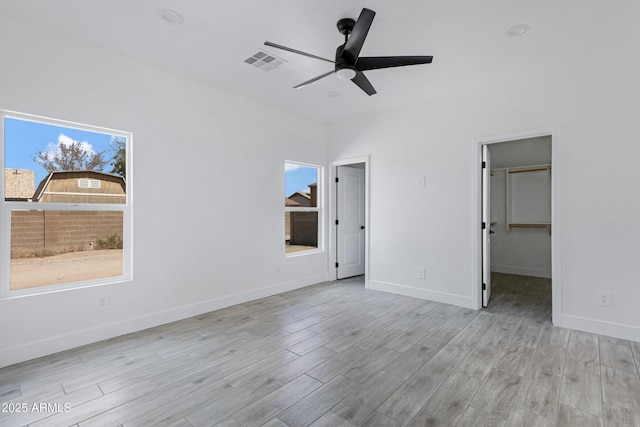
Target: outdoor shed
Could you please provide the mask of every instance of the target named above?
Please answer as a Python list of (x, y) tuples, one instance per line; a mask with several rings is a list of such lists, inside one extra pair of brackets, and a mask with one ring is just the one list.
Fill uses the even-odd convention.
[(121, 204), (126, 202), (126, 185), (123, 177), (102, 172), (85, 170), (77, 171), (57, 171), (51, 172), (39, 184), (33, 197), (33, 202), (84, 203), (114, 203)]

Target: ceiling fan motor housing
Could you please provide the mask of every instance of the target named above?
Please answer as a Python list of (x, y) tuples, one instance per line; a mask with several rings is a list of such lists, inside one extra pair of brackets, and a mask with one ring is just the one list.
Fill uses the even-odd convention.
[(355, 25), (356, 21), (350, 18), (342, 18), (344, 19), (340, 19), (337, 23), (337, 27), (340, 33), (346, 36), (348, 36), (352, 31)]
[(343, 55), (344, 49), (344, 45), (340, 45), (336, 50), (335, 63), (335, 73), (338, 78), (345, 80), (350, 80), (354, 78), (357, 74), (357, 70), (355, 64), (351, 64)]

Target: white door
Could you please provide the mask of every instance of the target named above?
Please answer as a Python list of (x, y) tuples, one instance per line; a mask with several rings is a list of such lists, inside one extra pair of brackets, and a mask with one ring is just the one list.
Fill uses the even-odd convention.
[(491, 237), (490, 220), (490, 155), (488, 145), (483, 145), (482, 148), (482, 303), (483, 307), (487, 307), (491, 292), (491, 267), (490, 244)]
[(364, 274), (365, 270), (365, 169), (348, 166), (338, 166), (336, 187), (337, 191), (337, 214), (336, 218), (337, 252), (337, 278), (340, 279)]

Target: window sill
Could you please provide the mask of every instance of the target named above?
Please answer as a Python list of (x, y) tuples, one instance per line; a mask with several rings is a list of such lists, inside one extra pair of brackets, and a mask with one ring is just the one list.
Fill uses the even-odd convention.
[(35, 296), (56, 293), (98, 287), (113, 285), (132, 281), (132, 277), (122, 276), (114, 277), (77, 282), (73, 282), (62, 284), (58, 284), (44, 285), (35, 287), (5, 291), (4, 295), (0, 295), (0, 300), (5, 299), (24, 298), (22, 297)]

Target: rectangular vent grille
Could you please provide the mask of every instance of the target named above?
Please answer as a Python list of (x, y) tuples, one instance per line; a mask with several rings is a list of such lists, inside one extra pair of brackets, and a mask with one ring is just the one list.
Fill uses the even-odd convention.
[(80, 179), (79, 178), (78, 183), (79, 188), (93, 188), (97, 189), (101, 188), (99, 180), (85, 179)]
[(260, 51), (245, 60), (244, 62), (249, 64), (264, 71), (268, 71), (274, 69), (285, 62), (284, 60), (264, 51), (260, 50)]

